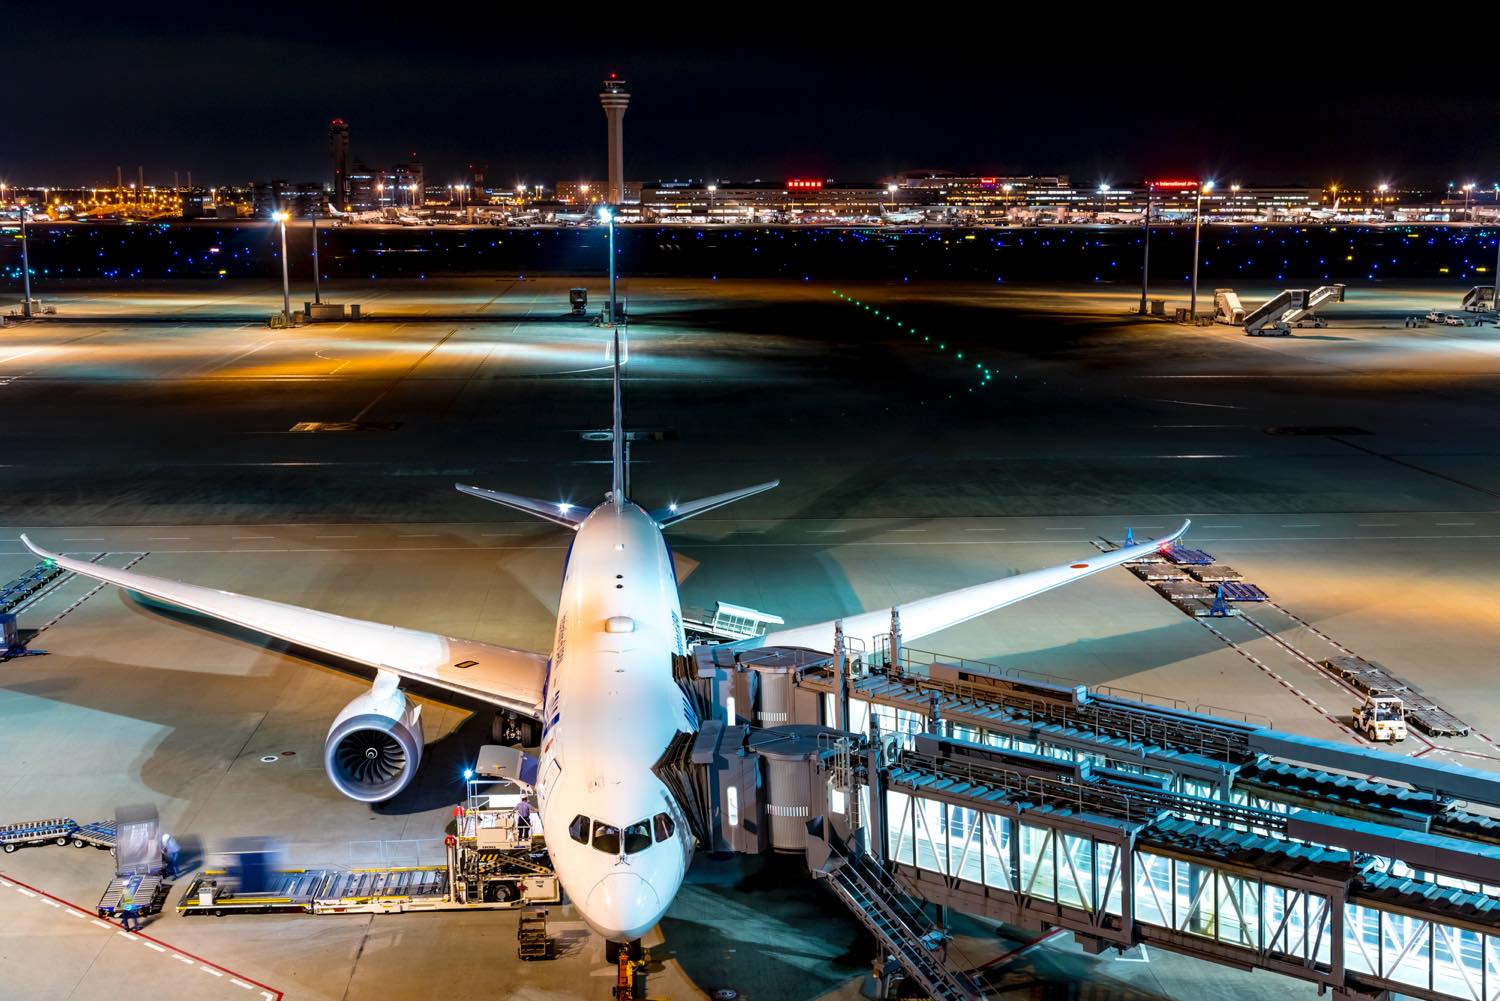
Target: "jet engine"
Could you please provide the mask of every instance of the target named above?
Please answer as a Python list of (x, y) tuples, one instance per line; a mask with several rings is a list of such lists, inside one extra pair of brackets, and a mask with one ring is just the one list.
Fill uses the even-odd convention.
[(325, 743), (324, 761), (330, 780), (341, 793), (357, 801), (380, 802), (394, 797), (410, 783), (420, 763), (424, 742), (419, 705), (410, 704), (398, 686), (399, 677), (383, 670), (369, 691), (353, 699), (334, 720)]

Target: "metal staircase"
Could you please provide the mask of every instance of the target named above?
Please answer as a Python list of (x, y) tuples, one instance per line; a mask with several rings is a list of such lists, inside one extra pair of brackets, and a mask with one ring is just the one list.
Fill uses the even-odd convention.
[(812, 872), (815, 877), (825, 879), (849, 910), (877, 939), (885, 951), (897, 959), (906, 975), (920, 984), (930, 997), (939, 1001), (976, 1001), (984, 995), (977, 983), (967, 975), (948, 966), (939, 952), (932, 949), (924, 939), (936, 930), (918, 901), (903, 891), (892, 876), (866, 855), (857, 851), (846, 854), (830, 844), (827, 859)]
[[(1322, 305), (1328, 302), (1344, 302), (1345, 287), (1342, 283), (1317, 288), (1306, 296), (1305, 303), (1300, 308), (1296, 307), (1282, 314), (1280, 322), (1286, 325), (1299, 325), (1311, 318)], [(1317, 320), (1318, 325), (1322, 325), (1322, 320)]]
[(1284, 290), (1246, 314), (1243, 321), (1246, 334), (1253, 336), (1268, 334), (1287, 334), (1287, 327), (1279, 322), (1282, 314), (1293, 308), (1300, 306), (1306, 301), (1307, 291), (1301, 289)]
[(1463, 310), (1471, 312), (1483, 312), (1488, 304), (1493, 304), (1495, 300), (1495, 285), (1482, 285), (1473, 287), (1465, 294), (1462, 304)]

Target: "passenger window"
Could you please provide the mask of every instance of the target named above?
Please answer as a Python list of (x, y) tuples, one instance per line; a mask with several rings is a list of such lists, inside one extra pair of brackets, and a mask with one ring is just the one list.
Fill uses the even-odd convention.
[(618, 827), (612, 826), (600, 821), (595, 821), (593, 831), (593, 848), (614, 856), (620, 854), (620, 832)]
[(588, 844), (590, 822), (588, 818), (578, 815), (573, 819), (568, 828), (569, 835), (575, 841), (581, 844)]
[(670, 839), (674, 834), (675, 826), (671, 817), (666, 811), (656, 815), (653, 819), (656, 841), (660, 842)]
[(633, 854), (649, 848), (652, 842), (651, 835), (651, 823), (647, 819), (628, 826), (625, 830), (624, 844), (626, 854)]

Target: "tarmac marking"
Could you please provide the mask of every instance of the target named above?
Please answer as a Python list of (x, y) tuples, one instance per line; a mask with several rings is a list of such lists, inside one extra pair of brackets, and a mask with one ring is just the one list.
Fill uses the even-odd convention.
[(1398, 523), (1358, 523), (1356, 527), (1396, 527)]
[(64, 908), (69, 913), (88, 918), (92, 924), (102, 929), (111, 930), (128, 941), (139, 941), (156, 951), (170, 954), (172, 958), (189, 965), (197, 965), (219, 976), (227, 975), (237, 985), (259, 990), (264, 1001), (283, 1001), (284, 993), (266, 985), (240, 977), (228, 969), (189, 953), (179, 951), (169, 946), (164, 947), (149, 936), (142, 933), (127, 932), (95, 916), (95, 912), (35, 888), (29, 887), (13, 879), (0, 879), (4, 883), (32, 898), (43, 898), (47, 903)]
[(42, 902), (46, 904), (55, 908), (60, 906), (57, 902), (49, 899), (43, 899)]
[(147, 541), (189, 541), (191, 537), (149, 537)]
[[(965, 528), (964, 531), (969, 532), (1007, 532), (1009, 529), (999, 528)], [(927, 531), (924, 529), (917, 529), (915, 530), (896, 530), (899, 531)]]
[(85, 919), (86, 915), (74, 910), (69, 909), (65, 911), (68, 916), (80, 919)]
[(223, 973), (207, 966), (200, 965), (199, 969), (204, 972), (217, 977), (224, 977)]
[(1305, 528), (1320, 527), (1319, 523), (1290, 523), (1288, 524), (1282, 524), (1278, 527), (1287, 528)]
[(64, 539), (65, 542), (89, 542), (106, 541), (102, 538), (93, 538), (69, 537)]
[(10, 888), (15, 885), (3, 879), (0, 879), (0, 885), (5, 887)]
[(254, 989), (252, 985), (235, 977), (231, 976), (230, 978), (230, 982), (242, 988), (252, 990)]
[(1435, 524), (1439, 527), (1470, 527), (1474, 525), (1474, 522), (1439, 522)]
[(1206, 530), (1233, 529), (1239, 529), (1244, 527), (1238, 524), (1230, 524), (1228, 525), (1206, 525), (1200, 526)]

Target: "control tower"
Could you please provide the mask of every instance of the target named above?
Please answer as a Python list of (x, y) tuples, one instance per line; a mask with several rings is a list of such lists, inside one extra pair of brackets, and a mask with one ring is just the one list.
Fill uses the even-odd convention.
[(631, 96), (625, 89), (625, 82), (612, 72), (603, 83), (604, 90), (598, 95), (608, 121), (608, 204), (617, 205), (622, 202), (624, 190), (623, 153), (623, 118)]

